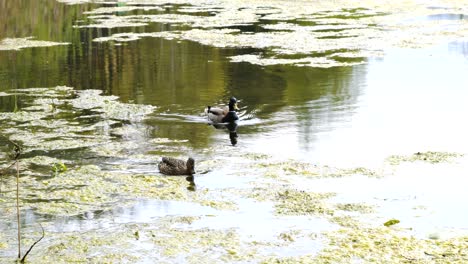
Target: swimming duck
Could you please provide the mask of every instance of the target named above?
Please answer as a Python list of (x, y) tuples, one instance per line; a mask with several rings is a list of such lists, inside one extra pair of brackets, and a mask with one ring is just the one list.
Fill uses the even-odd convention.
[(239, 119), (235, 111), (239, 110), (237, 106), (237, 100), (235, 97), (231, 97), (229, 102), (228, 107), (214, 107), (208, 106), (207, 108), (208, 119), (214, 123), (222, 123), (233, 122)]
[(185, 161), (169, 157), (163, 157), (161, 162), (157, 165), (159, 169), (162, 174), (171, 175), (192, 175), (195, 173), (194, 168), (194, 159), (189, 157), (187, 161)]

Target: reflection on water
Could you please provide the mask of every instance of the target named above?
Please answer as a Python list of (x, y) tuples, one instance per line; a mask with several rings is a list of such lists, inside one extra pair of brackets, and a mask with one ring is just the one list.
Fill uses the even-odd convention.
[(458, 41), (454, 42), (451, 42), (449, 45), (449, 50), (452, 52), (457, 53), (463, 55), (467, 60), (468, 58), (468, 41)]
[(237, 142), (238, 137), (237, 130), (239, 122), (237, 121), (233, 122), (232, 122), (225, 124), (211, 124), (214, 128), (219, 129), (227, 129), (229, 133), (229, 137), (230, 143), (234, 146), (236, 145), (238, 141)]
[(468, 19), (468, 16), (463, 14), (453, 14), (447, 13), (449, 14), (437, 14), (428, 16), (428, 19), (431, 20), (461, 20)]
[[(49, 9), (64, 11), (63, 21), (56, 21), (71, 30), (61, 33), (48, 25), (48, 21), (38, 21), (37, 28), (50, 31), (36, 37), (47, 39), (71, 42), (69, 46), (63, 47), (28, 49), (20, 51), (0, 51), (0, 90), (34, 87), (49, 87), (64, 83), (77, 89), (100, 89), (109, 94), (118, 95), (124, 101), (157, 105), (156, 117), (147, 122), (150, 127), (149, 138), (153, 136), (187, 140), (191, 148), (199, 149), (220, 144), (220, 131), (207, 130), (205, 126), (195, 125), (191, 122), (203, 115), (204, 106), (224, 103), (225, 98), (234, 96), (240, 99), (242, 132), (228, 128), (231, 145), (238, 145), (238, 134), (246, 134), (262, 138), (270, 133), (296, 128), (294, 133), (301, 142), (293, 152), (303, 149), (310, 149), (317, 129), (324, 130), (335, 119), (340, 119), (352, 108), (361, 89), (366, 66), (323, 69), (277, 66), (265, 68), (245, 63), (231, 63), (225, 58), (253, 51), (243, 50), (210, 48), (193, 42), (183, 42), (152, 38), (147, 38), (119, 46), (108, 43), (97, 43), (90, 41), (94, 36), (115, 33), (108, 29), (71, 29), (74, 20), (79, 20), (83, 12), (92, 7), (85, 5), (66, 6), (54, 1), (46, 1)], [(10, 112), (14, 107), (12, 97), (0, 97), (1, 108)], [(22, 9), (35, 10), (36, 4), (25, 1), (16, 12), (20, 14)], [(164, 25), (155, 23), (149, 26), (154, 31), (164, 30)], [(178, 119), (168, 120), (169, 115)], [(73, 17), (67, 12), (73, 12)]]

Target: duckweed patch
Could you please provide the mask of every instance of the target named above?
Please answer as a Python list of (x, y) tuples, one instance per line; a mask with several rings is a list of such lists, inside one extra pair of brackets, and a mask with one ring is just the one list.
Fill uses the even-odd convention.
[(418, 152), (413, 154), (409, 156), (393, 155), (386, 159), (391, 165), (397, 165), (403, 162), (410, 162), (421, 161), (430, 163), (435, 164), (437, 163), (450, 162), (465, 155), (459, 153), (443, 152), (437, 152), (430, 151), (426, 152)]
[(34, 37), (28, 37), (24, 38), (6, 38), (0, 41), (0, 50), (18, 50), (26, 48), (41, 47), (47, 47), (63, 45), (69, 45), (70, 43), (57, 42), (49, 41), (38, 40), (34, 40)]
[(326, 166), (320, 166), (309, 163), (291, 160), (278, 162), (264, 161), (260, 159), (258, 163), (253, 164), (252, 167), (262, 172), (263, 175), (278, 180), (282, 180), (287, 182), (291, 175), (292, 176), (307, 177), (313, 179), (324, 178), (329, 177), (333, 178), (338, 177), (345, 177), (359, 175), (378, 178), (383, 177), (383, 172), (363, 167), (349, 168), (341, 168)]
[[(36, 88), (11, 90), (25, 103), (25, 107), (14, 112), (0, 112), (0, 120), (11, 123), (10, 127), (0, 127), (0, 133), (14, 141), (23, 142), (24, 153), (35, 151), (49, 151), (83, 149), (108, 143), (113, 137), (106, 133), (105, 129), (115, 125), (120, 125), (125, 128), (130, 126), (125, 122), (139, 122), (154, 111), (154, 106), (127, 104), (116, 101), (119, 97), (102, 95), (102, 91), (94, 90), (74, 91), (72, 87), (59, 86), (48, 88)], [(94, 115), (89, 115), (90, 110)]]
[(276, 173), (276, 174), (280, 173), (286, 175), (296, 175), (307, 176), (320, 177), (320, 172), (318, 167), (308, 163), (299, 162), (297, 161), (290, 160), (282, 162), (260, 162), (252, 165), (257, 168), (261, 168), (265, 169), (267, 174)]
[[(105, 263), (129, 263), (138, 261), (139, 257), (132, 255), (131, 252), (127, 253), (124, 250), (130, 248), (131, 234), (128, 232), (87, 232), (83, 233), (72, 233), (61, 237), (60, 241), (53, 242), (45, 249), (45, 253), (38, 256), (31, 256), (31, 260), (35, 263), (59, 263), (82, 262)], [(88, 252), (96, 252), (92, 256)]]
[[(246, 62), (262, 65), (289, 64), (298, 66), (319, 67), (330, 67), (354, 65), (364, 63), (371, 57), (381, 57), (388, 48), (399, 47), (419, 48), (436, 44), (444, 41), (462, 39), (468, 33), (468, 22), (464, 19), (453, 19), (441, 17), (437, 20), (429, 19), (414, 19), (414, 17), (429, 17), (438, 15), (439, 10), (432, 8), (429, 4), (425, 5), (406, 1), (395, 1), (363, 2), (356, 8), (355, 4), (348, 1), (316, 2), (302, 2), (300, 7), (287, 1), (268, 1), (267, 5), (263, 2), (229, 1), (220, 0), (215, 2), (174, 0), (167, 2), (155, 1), (150, 4), (145, 1), (132, 1), (129, 6), (101, 7), (88, 12), (90, 23), (78, 23), (77, 27), (111, 28), (122, 27), (144, 27), (152, 23), (159, 23), (175, 25), (183, 25), (190, 29), (184, 31), (172, 30), (163, 32), (119, 33), (106, 37), (95, 38), (95, 41), (115, 41), (119, 42), (134, 41), (142, 37), (153, 37), (194, 41), (206, 45), (225, 48), (251, 48), (263, 51), (230, 57), (233, 62)], [(172, 10), (161, 14), (122, 15), (116, 16), (107, 13), (121, 11), (158, 9), (168, 4), (177, 4)], [(444, 0), (447, 7), (446, 12), (460, 13), (460, 6)], [(258, 31), (239, 30), (231, 28), (254, 25), (262, 29)], [(301, 59), (281, 58), (285, 55), (302, 55)]]
[(468, 238), (464, 237), (440, 241), (420, 239), (410, 236), (401, 235), (396, 231), (386, 228), (375, 228), (354, 227), (340, 229), (337, 231), (329, 232), (325, 235), (329, 241), (327, 246), (316, 255), (303, 255), (295, 257), (286, 257), (284, 258), (272, 257), (261, 263), (349, 263), (353, 262), (376, 263), (463, 263), (468, 260)]
[[(20, 163), (22, 187), (27, 189), (22, 196), (26, 208), (32, 208), (36, 213), (57, 216), (68, 216), (77, 215), (90, 211), (107, 209), (123, 199), (151, 198), (163, 200), (173, 200), (193, 202), (223, 210), (236, 210), (236, 202), (216, 197), (210, 197), (207, 189), (192, 193), (186, 189), (189, 184), (184, 177), (163, 177), (155, 173), (142, 175), (137, 173), (129, 173), (103, 170), (92, 161), (113, 158), (129, 159), (129, 154), (144, 145), (149, 147), (162, 142), (175, 143), (168, 139), (155, 140), (141, 143), (129, 139), (138, 139), (138, 132), (146, 127), (140, 122), (156, 108), (146, 105), (126, 104), (118, 101), (118, 97), (103, 95), (101, 91), (95, 90), (75, 91), (72, 87), (59, 86), (48, 88), (15, 89), (11, 91), (23, 102), (24, 107), (15, 112), (0, 112), (0, 120), (11, 125), (0, 127), (0, 134), (23, 145), (23, 158)], [(2, 181), (2, 191), (9, 193), (5, 198), (8, 204), (13, 201), (10, 190), (13, 190), (13, 182), (9, 180)], [(143, 162), (151, 162), (156, 167), (159, 156), (143, 155)]]
[(299, 230), (289, 230), (291, 231), (280, 233), (278, 236), (279, 239), (288, 242), (294, 242), (296, 239), (301, 233), (301, 231)]
[(31, 164), (42, 166), (52, 166), (55, 164), (60, 164), (65, 165), (63, 164), (67, 162), (65, 160), (52, 157), (44, 156), (35, 156), (31, 158), (22, 159), (22, 163)]
[(167, 257), (171, 257), (182, 256), (187, 261), (191, 263), (202, 262), (214, 262), (219, 261), (224, 262), (239, 261), (248, 259), (248, 256), (254, 254), (249, 248), (242, 248), (239, 237), (235, 230), (213, 230), (207, 229), (185, 230), (172, 228), (161, 234), (155, 232), (151, 236), (151, 241), (161, 249), (161, 254)]
[(374, 207), (366, 204), (358, 203), (339, 203), (341, 204), (337, 204), (336, 207), (338, 210), (349, 211), (363, 213), (370, 213), (374, 212)]
[[(333, 246), (325, 249), (319, 255), (316, 259), (324, 262), (329, 261), (347, 262), (356, 259), (366, 262), (381, 262), (398, 263), (411, 261), (414, 262), (425, 262), (429, 261), (438, 263), (440, 262), (447, 263), (462, 262), (468, 260), (467, 249), (468, 238), (461, 238), (451, 239), (444, 241), (437, 241), (424, 239), (420, 239), (410, 236), (400, 235), (396, 231), (386, 228), (367, 228), (351, 229), (347, 228), (334, 232), (328, 233), (327, 236)], [(386, 255), (381, 253), (386, 251)]]
[[(150, 198), (160, 200), (187, 201), (221, 210), (237, 210), (237, 204), (231, 200), (212, 195), (207, 189), (201, 190), (194, 193), (188, 190), (189, 183), (182, 177), (167, 177), (152, 175), (144, 175), (121, 173), (104, 171), (94, 165), (87, 165), (76, 168), (64, 170), (53, 177), (38, 181), (23, 177), (22, 182), (24, 186), (28, 186), (28, 190), (23, 196), (26, 207), (34, 209), (39, 214), (58, 216), (68, 216), (79, 215), (89, 211), (102, 210), (107, 210), (123, 200), (134, 200), (140, 198)], [(4, 190), (13, 189), (14, 182), (6, 182)], [(6, 197), (11, 202), (14, 198), (12, 194)]]
[(340, 215), (338, 216), (334, 216), (330, 218), (330, 222), (337, 224), (343, 227), (356, 228), (360, 227), (362, 224), (360, 221), (353, 217), (348, 215)]
[(371, 169), (362, 167), (352, 168), (337, 168), (325, 166), (323, 167), (322, 168), (322, 175), (328, 177), (341, 177), (357, 175), (361, 175), (369, 177), (382, 177), (381, 173)]
[(281, 215), (333, 215), (334, 211), (329, 204), (328, 204), (323, 201), (336, 195), (332, 193), (314, 193), (292, 189), (279, 192), (276, 197), (277, 201), (278, 201), (275, 205), (275, 210), (276, 214)]

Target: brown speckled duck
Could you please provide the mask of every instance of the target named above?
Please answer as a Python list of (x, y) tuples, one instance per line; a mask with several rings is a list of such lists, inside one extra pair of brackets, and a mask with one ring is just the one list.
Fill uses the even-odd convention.
[(194, 168), (194, 159), (189, 157), (187, 161), (185, 161), (169, 157), (163, 157), (161, 162), (157, 165), (161, 173), (167, 175), (192, 175), (195, 173)]

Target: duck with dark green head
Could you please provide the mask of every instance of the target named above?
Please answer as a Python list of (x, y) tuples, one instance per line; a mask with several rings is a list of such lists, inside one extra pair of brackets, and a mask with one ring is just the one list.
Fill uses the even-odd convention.
[(209, 106), (207, 107), (207, 111), (208, 119), (214, 123), (228, 123), (233, 122), (239, 119), (237, 115), (236, 110), (240, 110), (237, 106), (237, 100), (235, 97), (231, 97), (228, 104), (228, 107), (213, 107)]
[(193, 176), (191, 175), (195, 174), (194, 167), (194, 160), (193, 158), (189, 158), (185, 161), (169, 157), (163, 157), (161, 162), (157, 165), (161, 173), (167, 175), (188, 175)]

